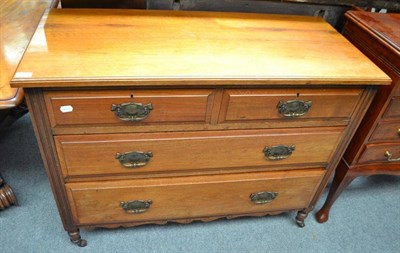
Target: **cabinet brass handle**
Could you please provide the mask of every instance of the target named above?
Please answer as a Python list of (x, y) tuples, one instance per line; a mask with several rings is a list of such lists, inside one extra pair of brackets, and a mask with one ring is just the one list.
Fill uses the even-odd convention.
[(278, 145), (278, 146), (265, 147), (263, 151), (264, 153), (265, 158), (269, 160), (280, 160), (288, 158), (292, 154), (295, 149), (295, 145), (289, 146), (282, 145)]
[(116, 153), (115, 158), (119, 161), (121, 165), (127, 168), (136, 168), (145, 166), (150, 160), (153, 156), (152, 152), (151, 152), (131, 151), (133, 152), (127, 152), (123, 154), (119, 153)]
[(312, 105), (312, 101), (294, 100), (283, 102), (285, 101), (279, 101), (278, 106), (277, 104), (278, 111), (282, 116), (291, 118), (303, 116), (304, 115), (308, 112)]
[(397, 134), (400, 138), (400, 128), (398, 129), (397, 130)]
[(111, 111), (113, 111), (118, 118), (124, 121), (129, 121), (134, 122), (143, 120), (148, 117), (153, 107), (151, 103), (144, 105), (140, 103), (124, 103), (120, 104), (112, 104)]
[(264, 204), (272, 202), (278, 195), (278, 193), (276, 192), (259, 192), (257, 193), (253, 193), (250, 195), (250, 199), (253, 203), (258, 204)]
[(152, 203), (152, 200), (132, 200), (134, 201), (120, 202), (120, 206), (126, 213), (133, 214), (137, 214), (145, 212), (149, 209)]
[(387, 161), (392, 162), (400, 162), (400, 157), (396, 158), (392, 158), (393, 155), (388, 151), (385, 151), (385, 157), (387, 157)]

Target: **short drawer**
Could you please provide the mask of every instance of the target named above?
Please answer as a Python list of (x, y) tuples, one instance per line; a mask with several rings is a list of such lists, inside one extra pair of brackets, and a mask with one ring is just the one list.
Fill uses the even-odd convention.
[(155, 124), (183, 122), (198, 122), (205, 123), (210, 121), (213, 98), (213, 90), (204, 89), (176, 90), (116, 90), (84, 91), (48, 91), (44, 93), (50, 120), (53, 127), (58, 126), (81, 125), (113, 125), (113, 124), (137, 125), (150, 123)]
[(363, 163), (400, 163), (400, 143), (387, 143), (383, 144), (373, 144), (367, 145), (365, 149), (358, 162), (358, 163), (362, 164)]
[(395, 141), (400, 142), (400, 121), (397, 121), (393, 122), (383, 122), (379, 123), (379, 124), (374, 131), (370, 139), (370, 141)]
[(174, 171), (196, 171), (231, 169), (244, 169), (252, 167), (260, 167), (271, 166), (271, 170), (278, 169), (280, 165), (303, 164), (318, 164), (322, 166), (328, 163), (340, 139), (343, 129), (342, 127), (317, 129), (311, 128), (296, 129), (262, 130), (220, 131), (168, 133), (117, 134), (109, 135), (86, 135), (56, 136), (55, 140), (64, 176), (73, 176), (94, 175), (163, 173)]
[(351, 115), (362, 91), (361, 89), (245, 89), (228, 89), (224, 91), (222, 109), (219, 118), (220, 122), (244, 121), (267, 120), (290, 120), (294, 121), (297, 119), (348, 119)]
[(67, 192), (76, 224), (84, 225), (108, 223), (116, 223), (141, 221), (174, 220), (189, 218), (205, 218), (215, 216), (236, 215), (278, 211), (297, 210), (307, 207), (324, 174), (324, 170), (320, 169), (288, 172), (269, 172), (230, 174), (225, 175), (146, 179), (79, 183), (66, 183)]
[(389, 105), (384, 114), (384, 118), (395, 118), (400, 117), (400, 97), (393, 97), (391, 100)]

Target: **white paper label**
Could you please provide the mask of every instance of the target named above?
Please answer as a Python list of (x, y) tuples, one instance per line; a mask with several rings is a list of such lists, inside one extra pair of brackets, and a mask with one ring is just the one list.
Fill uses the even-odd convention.
[(61, 112), (66, 113), (71, 112), (73, 111), (73, 107), (70, 105), (64, 105), (66, 106), (61, 106), (60, 109)]
[(15, 74), (15, 78), (28, 78), (32, 77), (32, 72), (16, 72)]

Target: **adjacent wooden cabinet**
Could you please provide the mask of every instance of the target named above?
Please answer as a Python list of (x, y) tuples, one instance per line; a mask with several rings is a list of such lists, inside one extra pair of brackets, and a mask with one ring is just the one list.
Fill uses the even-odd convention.
[(391, 77), (393, 81), (390, 86), (381, 86), (373, 102), (344, 155), (339, 165), (327, 199), (324, 205), (317, 214), (317, 220), (325, 223), (328, 219), (331, 206), (345, 188), (355, 177), (382, 174), (400, 175), (400, 14), (387, 14), (371, 13), (360, 11), (351, 11), (346, 14), (347, 20), (344, 30), (344, 35), (366, 55)]
[(312, 210), (373, 98), (378, 85), (389, 85), (391, 80), (385, 74), (321, 18), (256, 14), (122, 10), (103, 10), (55, 9), (45, 14), (13, 79), (13, 86), (25, 88), (33, 122), (44, 162), (64, 226), (74, 243), (83, 246), (87, 243), (80, 237), (79, 228), (133, 226), (148, 223), (164, 224), (169, 221), (186, 223), (196, 220), (209, 221), (217, 218), (273, 214), (297, 210), (296, 222), (301, 228), (308, 213)]

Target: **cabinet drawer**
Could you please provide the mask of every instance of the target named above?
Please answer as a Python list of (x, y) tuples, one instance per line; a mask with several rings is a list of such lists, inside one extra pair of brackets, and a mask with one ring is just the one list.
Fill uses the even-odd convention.
[[(51, 123), (53, 127), (57, 126), (101, 124), (120, 124), (134, 125), (152, 123), (195, 122), (200, 122), (204, 123), (210, 121), (213, 98), (213, 90), (202, 89), (182, 90), (172, 90), (144, 90), (86, 91), (49, 91), (44, 94)], [(151, 104), (152, 109), (148, 109), (149, 113), (144, 116), (142, 107), (130, 106), (120, 109), (122, 116), (118, 117), (116, 115), (119, 105), (128, 103), (138, 103), (145, 106)], [(137, 121), (128, 121), (122, 120), (126, 111), (135, 117)], [(114, 104), (114, 111), (111, 110)]]
[[(384, 143), (386, 144), (373, 144), (367, 145), (366, 149), (364, 151), (359, 160), (359, 163), (400, 163), (400, 143), (388, 143), (390, 144)], [(388, 155), (391, 154), (391, 156)], [(391, 161), (388, 160), (390, 159)]]
[[(319, 169), (305, 171), (246, 173), (209, 176), (202, 176), (166, 178), (114, 181), (79, 183), (70, 183), (66, 184), (67, 193), (71, 204), (76, 224), (95, 224), (121, 222), (168, 220), (214, 216), (235, 215), (274, 211), (294, 210), (307, 207), (324, 174), (324, 170)], [(256, 204), (251, 200), (249, 196), (263, 192), (270, 192), (253, 196), (254, 199), (272, 201), (268, 203)], [(121, 202), (135, 201), (140, 200), (129, 205), (131, 213), (127, 213), (121, 206)], [(148, 209), (144, 207), (149, 199), (151, 203)]]
[(400, 142), (400, 121), (395, 121), (397, 122), (383, 122), (379, 123), (379, 124), (374, 131), (370, 139), (370, 141), (396, 141)]
[[(221, 122), (259, 120), (285, 120), (308, 119), (326, 119), (339, 118), (348, 119), (351, 115), (357, 102), (362, 90), (358, 89), (249, 89), (245, 90), (239, 89), (229, 89), (224, 92), (222, 109), (219, 120)], [(308, 110), (304, 108), (309, 106)]]
[[(75, 136), (55, 136), (56, 145), (64, 175), (65, 176), (115, 174), (126, 173), (140, 174), (190, 170), (211, 170), (229, 168), (243, 169), (249, 167), (258, 167), (272, 166), (271, 171), (274, 166), (293, 164), (318, 164), (325, 165), (329, 160), (339, 141), (343, 128), (324, 128), (319, 130), (311, 128), (278, 130), (213, 131), (201, 132), (167, 133), (126, 134)], [(285, 147), (276, 147), (280, 145), (289, 147), (296, 146), (293, 152), (284, 159), (274, 161), (271, 153), (283, 154), (292, 151)], [(135, 152), (123, 157), (116, 153), (123, 154), (129, 152)], [(143, 167), (131, 168), (135, 162)], [(137, 152), (151, 152), (151, 154), (145, 154)], [(266, 153), (270, 153), (270, 157), (266, 158)], [(148, 162), (139, 163), (144, 160)]]
[(393, 118), (400, 117), (400, 97), (393, 97), (384, 115), (385, 118)]

